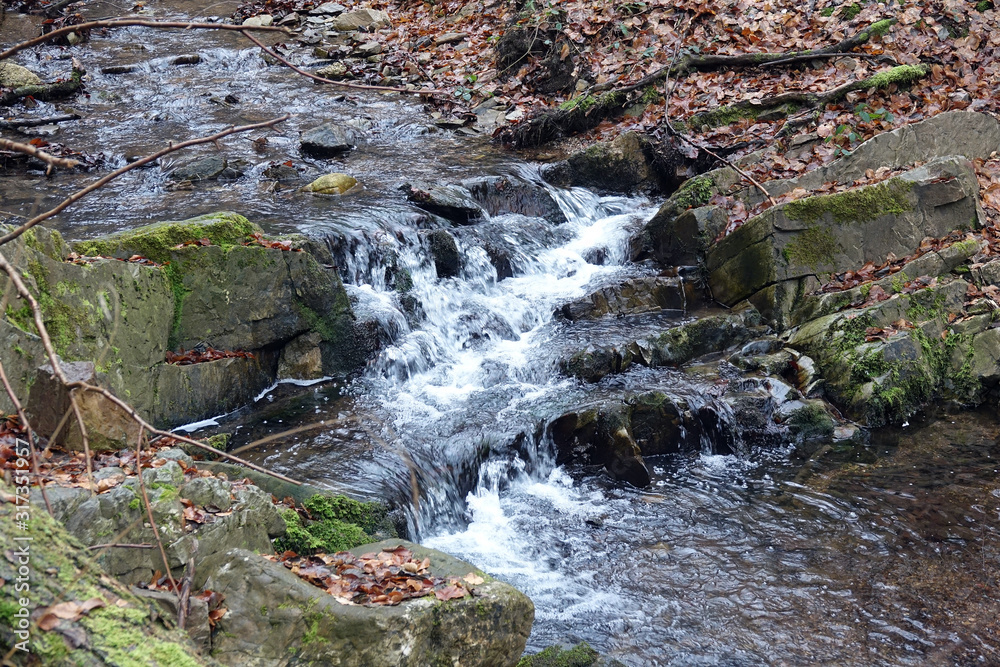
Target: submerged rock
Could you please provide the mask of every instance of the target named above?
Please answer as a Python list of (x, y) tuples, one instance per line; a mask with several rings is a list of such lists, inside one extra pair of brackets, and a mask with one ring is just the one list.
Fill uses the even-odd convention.
[(336, 157), (350, 151), (354, 145), (351, 135), (339, 126), (332, 123), (326, 123), (303, 132), (301, 139), (301, 148), (303, 153), (318, 158), (329, 158)]
[(14, 89), (26, 86), (37, 85), (41, 84), (41, 79), (35, 74), (28, 69), (19, 65), (8, 62), (0, 63), (0, 88), (10, 88)]
[(677, 278), (648, 277), (630, 279), (618, 285), (609, 286), (596, 291), (589, 295), (565, 304), (557, 313), (570, 321), (597, 318), (608, 315), (621, 316), (666, 310), (683, 310), (687, 306), (683, 283)]
[(646, 153), (649, 139), (635, 132), (628, 132), (609, 142), (595, 144), (584, 150), (574, 154), (564, 161), (545, 167), (541, 173), (549, 183), (565, 187), (575, 186), (592, 188), (601, 192), (628, 192), (653, 185), (654, 173)]
[(461, 255), (454, 237), (447, 230), (436, 230), (428, 234), (430, 251), (438, 277), (443, 278), (457, 277), (460, 273), (462, 264)]
[(358, 554), (404, 545), (417, 559), (430, 558), (430, 572), (435, 576), (462, 578), (472, 572), (486, 580), (474, 587), (475, 595), (441, 602), (432, 596), (408, 600), (396, 606), (341, 605), (334, 597), (294, 575), (285, 567), (241, 548), (218, 554), (206, 562), (196, 584), (224, 594), (229, 612), (217, 623), (213, 657), (228, 665), (285, 664), (291, 654), (297, 662), (362, 667), (421, 667), (434, 664), (459, 664), (470, 667), (513, 667), (523, 651), (535, 613), (530, 599), (509, 585), (490, 578), (470, 564), (435, 550), (401, 540), (391, 540), (351, 549)]
[(345, 193), (358, 185), (358, 181), (353, 177), (349, 175), (341, 173), (334, 173), (321, 176), (303, 188), (303, 190), (317, 194), (335, 194), (339, 195)]
[(458, 225), (466, 225), (471, 224), (486, 217), (486, 213), (466, 187), (456, 185), (427, 186), (419, 184), (412, 185), (408, 184), (400, 188), (407, 194), (407, 200), (413, 203), (420, 208), (440, 216)]
[(491, 217), (509, 213), (514, 213), (530, 217), (542, 218), (554, 224), (563, 224), (567, 219), (556, 201), (545, 187), (513, 176), (494, 176), (465, 181), (463, 185)]
[(229, 165), (225, 156), (213, 155), (191, 161), (177, 167), (169, 173), (169, 178), (175, 181), (196, 181), (216, 179), (223, 175)]

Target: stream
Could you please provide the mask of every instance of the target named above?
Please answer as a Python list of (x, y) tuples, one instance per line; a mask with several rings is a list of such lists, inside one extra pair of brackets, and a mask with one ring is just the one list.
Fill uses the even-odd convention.
[[(467, 560), (529, 594), (537, 609), (529, 652), (557, 643), (583, 641), (628, 665), (847, 665), (1000, 664), (1000, 420), (988, 411), (940, 415), (854, 441), (768, 447), (706, 439), (699, 452), (647, 458), (654, 480), (645, 490), (614, 482), (603, 469), (558, 465), (543, 426), (573, 408), (639, 391), (659, 390), (712, 406), (711, 380), (672, 369), (639, 369), (586, 386), (560, 375), (557, 361), (590, 344), (632, 341), (707, 313), (683, 311), (570, 323), (553, 317), (556, 309), (603, 286), (657, 273), (653, 267), (628, 263), (628, 238), (656, 211), (657, 201), (545, 186), (537, 168), (491, 146), (487, 139), (438, 130), (415, 100), (317, 86), (281, 67), (270, 67), (235, 35), (130, 28), (72, 47), (25, 52), (15, 60), (46, 77), (68, 72), (71, 54), (90, 71), (87, 96), (18, 113), (43, 117), (72, 108), (83, 117), (45, 138), (103, 158), (103, 171), (176, 141), (292, 112), (279, 129), (225, 139), (221, 150), (244, 175), (175, 190), (166, 176), (173, 164), (218, 150), (207, 146), (130, 173), (60, 214), (50, 225), (72, 239), (220, 210), (238, 211), (273, 234), (297, 232), (328, 240), (355, 308), (377, 321), (385, 347), (358, 378), (308, 387), (282, 384), (208, 430), (235, 432), (233, 446), (323, 419), (329, 426), (284, 437), (254, 452), (251, 460), (296, 478), (360, 496), (388, 498), (406, 510), (410, 537)], [(409, 205), (398, 186), (411, 182), (437, 183), (507, 173), (547, 188), (568, 220), (560, 226), (510, 213), (455, 231), (464, 264), (458, 277), (438, 279), (423, 235), (448, 224)], [(0, 176), (0, 217), (43, 211), (95, 178), (94, 174), (10, 173)], [(363, 138), (357, 149), (339, 160), (313, 160), (299, 156), (298, 133), (322, 122), (348, 124)], [(314, 197), (295, 190), (321, 173), (350, 172), (364, 189), (343, 197)], [(408, 270), (423, 317), (406, 313), (387, 276), (396, 266)], [(205, 18), (200, 3), (174, 0), (147, 9), (158, 19)], [(300, 185), (277, 187), (262, 172), (289, 159), (302, 174)], [(500, 279), (484, 247), (490, 243), (508, 248), (513, 276)], [(123, 8), (103, 3), (86, 6), (89, 17), (116, 15)], [(739, 426), (720, 404), (718, 418), (738, 441)], [(171, 65), (172, 56), (198, 53), (196, 65)], [(101, 74), (102, 67), (136, 64), (130, 74)], [(209, 10), (225, 17), (236, 5), (221, 2)], [(420, 502), (411, 504), (415, 478)]]

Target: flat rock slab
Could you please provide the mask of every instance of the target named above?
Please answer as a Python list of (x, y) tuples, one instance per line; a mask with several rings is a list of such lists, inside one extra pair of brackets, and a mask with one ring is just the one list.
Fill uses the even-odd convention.
[(299, 578), (284, 566), (243, 549), (234, 549), (207, 560), (200, 571), (210, 573), (203, 585), (224, 595), (229, 612), (217, 624), (212, 656), (225, 664), (245, 666), (320, 664), (347, 667), (423, 667), (436, 664), (491, 667), (513, 667), (523, 651), (535, 615), (530, 599), (509, 585), (489, 578), (471, 565), (441, 552), (402, 540), (390, 540), (353, 549), (356, 555), (402, 545), (411, 550), (417, 559), (430, 558), (432, 575), (462, 577), (474, 571), (487, 581), (474, 587), (474, 596), (442, 602), (432, 596), (409, 600), (397, 606), (340, 605), (334, 597)]

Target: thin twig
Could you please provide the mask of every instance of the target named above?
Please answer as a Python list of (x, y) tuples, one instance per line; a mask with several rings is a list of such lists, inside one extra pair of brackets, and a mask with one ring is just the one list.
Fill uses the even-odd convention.
[(76, 397), (74, 390), (69, 390), (68, 395), (78, 426), (82, 441), (86, 464), (86, 468), (92, 496), (97, 493), (97, 487), (93, 475), (93, 469), (89, 444), (89, 438), (83, 415)]
[(147, 516), (149, 520), (152, 531), (162, 557), (166, 574), (171, 584), (171, 588), (175, 593), (178, 591), (177, 584), (172, 575), (167, 555), (159, 534), (158, 528), (153, 516), (151, 505), (148, 496), (145, 485), (141, 459), (142, 443), (145, 435), (144, 431), (141, 427), (137, 438), (136, 453), (136, 462), (138, 477), (139, 487), (146, 509)]
[(200, 29), (223, 30), (244, 32), (248, 30), (290, 33), (287, 28), (276, 26), (247, 26), (217, 23), (181, 22), (163, 22), (144, 19), (135, 19), (121, 18), (119, 19), (92, 21), (57, 29), (45, 34), (18, 44), (0, 53), (0, 60), (5, 59), (23, 50), (71, 33), (97, 28), (111, 28), (136, 26), (163, 29)]
[(252, 442), (234, 449), (230, 453), (235, 455), (273, 441), (296, 434), (349, 421), (356, 421), (353, 417), (339, 419), (325, 420), (297, 427), (261, 438)]
[(411, 89), (394, 87), (359, 84), (333, 80), (316, 75), (299, 68), (252, 36), (244, 32), (245, 37), (256, 45), (263, 51), (294, 71), (310, 79), (323, 83), (353, 89), (370, 90), (424, 95), (445, 94), (443, 90), (433, 89)]
[(195, 564), (195, 557), (198, 547), (198, 540), (194, 539), (191, 553), (182, 582), (178, 597), (177, 627), (184, 630), (189, 610), (189, 597), (193, 583)]
[(39, 488), (48, 512), (50, 516), (54, 516), (53, 509), (44, 484), (41, 480), (41, 475), (38, 463), (33, 431), (26, 415), (20, 402), (8, 380), (2, 363), (0, 363), (0, 379), (17, 413), (27, 437), (33, 473), (38, 483)]
[(215, 142), (229, 135), (273, 126), (290, 118), (290, 114), (286, 114), (278, 118), (263, 122), (236, 127), (232, 127), (210, 136), (189, 140), (176, 144), (172, 144), (158, 152), (135, 161), (109, 174), (71, 195), (51, 210), (33, 217), (22, 225), (0, 238), (0, 246), (16, 238), (35, 225), (54, 216), (83, 197), (129, 171), (150, 163), (168, 154), (191, 146)]
[(0, 138), (0, 149), (4, 149), (21, 153), (34, 157), (52, 166), (67, 168), (75, 168), (80, 162), (72, 159), (59, 158), (39, 149), (33, 145), (17, 142), (4, 138)]
[(154, 548), (154, 545), (145, 543), (132, 544), (126, 543), (108, 543), (104, 544), (100, 544), (87, 547), (88, 550), (92, 550), (116, 548), (150, 549)]
[(196, 447), (202, 450), (227, 459), (251, 469), (298, 486), (300, 482), (278, 473), (271, 471), (223, 451), (216, 449), (212, 446), (178, 434), (155, 428), (146, 421), (130, 406), (106, 389), (80, 381), (75, 381), (67, 384), (68, 387), (78, 387), (87, 391), (92, 391), (101, 394), (127, 412), (131, 418), (137, 422), (144, 430), (152, 435), (176, 440)]

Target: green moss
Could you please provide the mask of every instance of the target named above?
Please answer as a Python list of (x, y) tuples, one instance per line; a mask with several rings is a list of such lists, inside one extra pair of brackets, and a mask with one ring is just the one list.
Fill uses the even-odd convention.
[(706, 176), (697, 176), (685, 182), (671, 197), (672, 200), (679, 210), (683, 210), (703, 205), (707, 203), (715, 192), (713, 179)]
[(164, 268), (165, 273), (168, 279), (173, 295), (173, 316), (170, 333), (168, 339), (167, 346), (169, 350), (173, 350), (177, 348), (184, 301), (190, 290), (183, 285), (183, 277), (176, 265), (168, 263)]
[(828, 17), (832, 16), (835, 10), (835, 7), (830, 6), (832, 7), (827, 7), (825, 8), (820, 12), (822, 16), (827, 17)]
[(980, 0), (975, 6), (977, 11), (982, 12), (988, 11), (993, 7), (993, 3), (989, 0)]
[(200, 663), (185, 651), (181, 645), (165, 641), (141, 631), (137, 626), (148, 621), (148, 614), (144, 611), (134, 608), (121, 608), (114, 605), (110, 605), (93, 612), (79, 621), (89, 632), (95, 652), (104, 656), (107, 662), (123, 667), (147, 667), (151, 665), (157, 665), (161, 667), (196, 667)]
[(567, 650), (557, 646), (551, 646), (536, 654), (524, 657), (517, 663), (517, 667), (590, 667), (598, 661), (600, 655), (584, 641)]
[(844, 6), (840, 11), (840, 17), (847, 21), (853, 20), (861, 11), (863, 9), (859, 3), (854, 3)]
[(705, 126), (711, 128), (728, 125), (744, 119), (756, 119), (762, 110), (753, 107), (741, 105), (728, 105), (696, 114), (690, 118), (689, 123), (692, 127), (699, 128)]
[(371, 537), (358, 526), (335, 518), (325, 518), (303, 524), (302, 519), (294, 510), (285, 510), (282, 514), (286, 524), (286, 534), (275, 541), (275, 550), (280, 551), (290, 550), (300, 554), (310, 554), (318, 552), (333, 553), (346, 550), (372, 541)]
[(828, 228), (816, 226), (802, 231), (786, 244), (782, 251), (783, 256), (787, 262), (811, 267), (815, 270), (824, 265), (832, 264), (835, 255), (839, 249), (836, 239)]
[(807, 439), (828, 437), (833, 434), (835, 426), (832, 417), (821, 405), (810, 403), (791, 414), (787, 422), (792, 432), (802, 438)]
[(869, 35), (884, 36), (897, 21), (896, 19), (883, 19), (871, 25), (866, 31)]
[(135, 497), (129, 502), (128, 507), (131, 510), (138, 510), (141, 504), (139, 498)]
[(170, 259), (171, 249), (182, 243), (207, 237), (211, 243), (226, 248), (240, 244), (262, 229), (242, 216), (232, 213), (216, 213), (184, 221), (159, 223), (93, 240), (75, 243), (73, 247), (76, 252), (87, 255), (127, 256), (138, 254), (162, 264)]
[(322, 614), (316, 613), (306, 616), (304, 619), (308, 626), (302, 637), (302, 645), (307, 645), (315, 642), (324, 643), (329, 642), (326, 638), (321, 636), (319, 624), (322, 619)]
[(879, 73), (859, 83), (861, 89), (878, 89), (885, 88), (893, 84), (904, 85), (920, 79), (927, 75), (929, 71), (929, 67), (925, 65), (901, 65)]
[(913, 185), (908, 182), (895, 178), (876, 185), (834, 194), (806, 198), (788, 203), (784, 208), (784, 213), (789, 219), (813, 223), (820, 222), (828, 213), (834, 221), (841, 223), (872, 221), (886, 215), (899, 215), (913, 209), (907, 196)]
[(894, 293), (900, 293), (903, 291), (905, 284), (909, 279), (905, 272), (900, 271), (891, 278), (891, 288)]
[(15, 617), (15, 615), (20, 608), (17, 604), (6, 600), (0, 600), (0, 623), (2, 623), (6, 626), (10, 626)]
[(892, 369), (891, 365), (885, 360), (883, 354), (878, 350), (870, 350), (854, 363), (851, 368), (851, 378), (854, 383), (861, 384), (877, 378), (889, 373)]
[(565, 101), (559, 105), (559, 109), (563, 110), (580, 109), (584, 111), (588, 110), (596, 104), (597, 100), (594, 96), (588, 95), (581, 95)]

